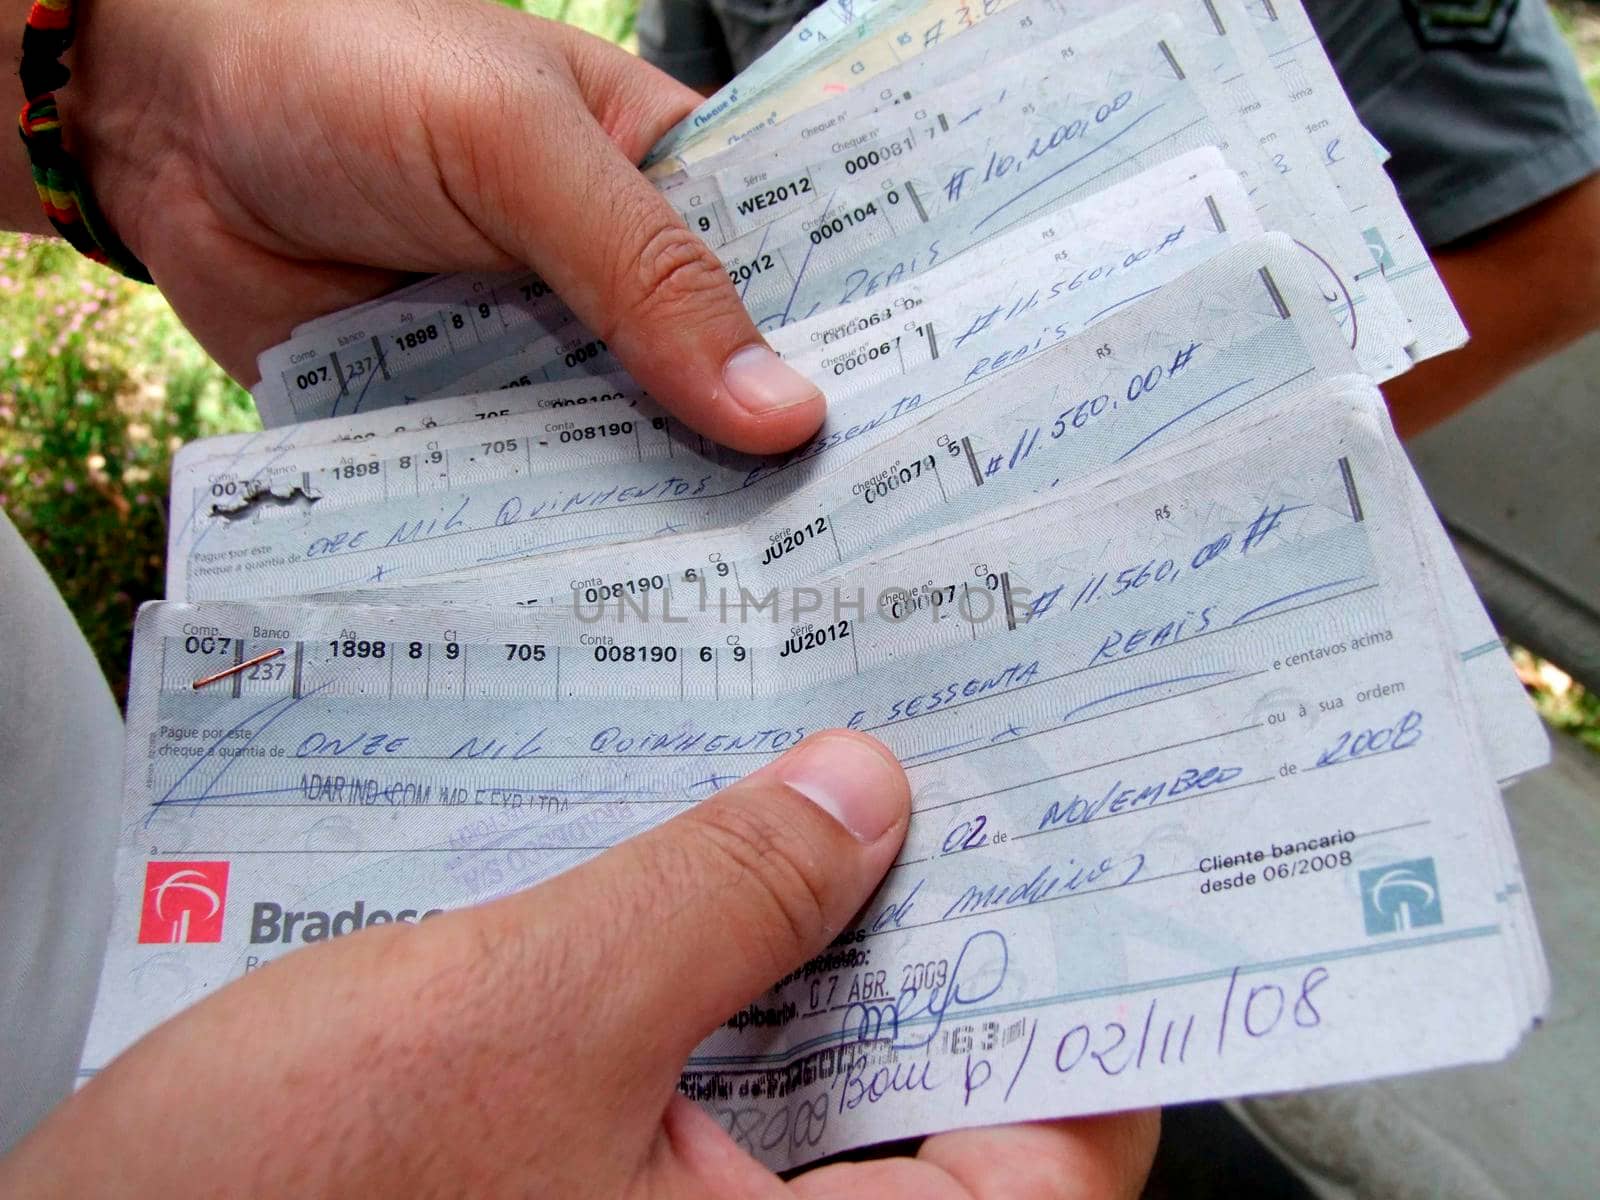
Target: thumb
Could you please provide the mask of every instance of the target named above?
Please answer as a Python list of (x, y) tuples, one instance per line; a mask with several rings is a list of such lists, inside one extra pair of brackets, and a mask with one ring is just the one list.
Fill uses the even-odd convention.
[(562, 930), (566, 945), (586, 944), (612, 978), (626, 978), (609, 1000), (620, 1008), (607, 1014), (607, 1027), (641, 1039), (632, 1054), (674, 1077), (693, 1048), (728, 1016), (826, 946), (869, 899), (900, 849), (910, 816), (910, 790), (904, 772), (882, 744), (862, 734), (834, 731), (817, 734), (706, 802), (510, 903), (526, 903), (530, 922), (542, 911), (581, 912), (575, 927)]
[[(617, 145), (648, 145), (679, 113), (681, 87), (625, 52), (570, 32), (562, 36), (563, 61), (547, 72), (525, 74), (528, 93), (500, 114), (495, 135), (472, 147), (475, 166), (491, 182), (474, 193), (475, 222), (502, 249), (537, 270), (652, 397), (697, 431), (733, 449), (764, 455), (791, 449), (816, 432), (826, 411), (822, 392), (770, 349), (754, 325), (723, 265)], [(614, 137), (601, 122), (629, 130)]]

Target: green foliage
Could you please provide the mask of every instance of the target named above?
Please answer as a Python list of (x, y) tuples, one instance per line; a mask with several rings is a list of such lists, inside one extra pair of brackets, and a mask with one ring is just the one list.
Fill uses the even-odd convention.
[(132, 620), (138, 603), (162, 596), (170, 455), (186, 441), (213, 433), (258, 427), (252, 403), (187, 335), (155, 290), (123, 280), (53, 240), (0, 234), (0, 459), (0, 503), (54, 578), (119, 696), (125, 688)]
[(1552, 0), (1551, 8), (1558, 26), (1577, 56), (1581, 73), (1596, 103), (1600, 105), (1600, 5), (1591, 0)]
[(614, 43), (632, 49), (638, 0), (500, 0), (511, 7), (519, 8), (539, 16), (571, 24)]
[(1512, 655), (1517, 672), (1540, 714), (1552, 727), (1573, 734), (1596, 751), (1600, 751), (1600, 695), (1583, 687), (1558, 667), (1520, 648), (1513, 648)]

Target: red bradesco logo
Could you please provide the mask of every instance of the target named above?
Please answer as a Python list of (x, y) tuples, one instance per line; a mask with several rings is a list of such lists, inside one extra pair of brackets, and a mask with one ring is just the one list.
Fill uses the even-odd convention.
[(150, 862), (147, 866), (143, 904), (138, 939), (138, 943), (216, 943), (221, 941), (229, 862)]

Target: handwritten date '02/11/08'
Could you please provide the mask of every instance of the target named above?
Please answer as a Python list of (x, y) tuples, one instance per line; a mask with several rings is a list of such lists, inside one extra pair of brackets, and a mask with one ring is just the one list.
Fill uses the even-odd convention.
[(1267, 972), (1234, 968), (1205, 981), (1171, 988), (1130, 988), (1125, 995), (1081, 1002), (1061, 996), (1044, 1016), (991, 1014), (980, 1007), (1004, 988), (1012, 963), (1008, 938), (992, 928), (971, 934), (955, 956), (896, 965), (901, 978), (891, 994), (888, 969), (826, 970), (820, 964), (847, 956), (833, 952), (802, 969), (804, 1011), (792, 1003), (764, 1012), (764, 1020), (785, 1024), (839, 1012), (841, 1043), (780, 1067), (729, 1072), (689, 1068), (679, 1090), (707, 1105), (737, 1142), (758, 1153), (790, 1140), (796, 1149), (821, 1143), (830, 1116), (946, 1093), (964, 1110), (978, 1106), (1001, 1121), (1017, 1086), (1026, 1094), (1038, 1086), (1089, 1088), (1129, 1074), (1199, 1070), (1248, 1046), (1292, 1052), (1296, 1039), (1315, 1037), (1326, 1016), (1330, 970), (1320, 964)]

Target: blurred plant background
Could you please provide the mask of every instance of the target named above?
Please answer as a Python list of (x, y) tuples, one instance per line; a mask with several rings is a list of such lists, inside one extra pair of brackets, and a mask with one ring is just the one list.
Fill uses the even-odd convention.
[(520, 0), (501, 0), (501, 2), (540, 16), (573, 24), (630, 50), (636, 50), (634, 31), (638, 0)]
[(1551, 0), (1550, 5), (1557, 23), (1577, 56), (1586, 82), (1593, 97), (1600, 104), (1600, 5), (1593, 0)]
[[(260, 427), (251, 400), (194, 343), (155, 291), (94, 266), (53, 240), (0, 233), (0, 504), (35, 550), (67, 600), (120, 698), (125, 692), (133, 616), (140, 601), (162, 596), (170, 456), (185, 440)], [(1515, 666), (1541, 711), (1553, 725), (1573, 731), (1600, 751), (1600, 700), (1554, 666), (1518, 649)], [(636, 0), (504, 0), (540, 16), (567, 21), (633, 49)], [(1590, 0), (1552, 0), (1555, 16), (1580, 56), (1587, 79), (1600, 102), (1600, 5)]]
[(183, 442), (211, 434), (259, 427), (252, 401), (189, 337), (156, 291), (89, 263), (62, 242), (20, 235), (0, 235), (0, 505), (38, 555), (66, 599), (120, 698), (125, 688), (132, 620), (139, 602), (163, 595), (167, 497), (171, 456)]

